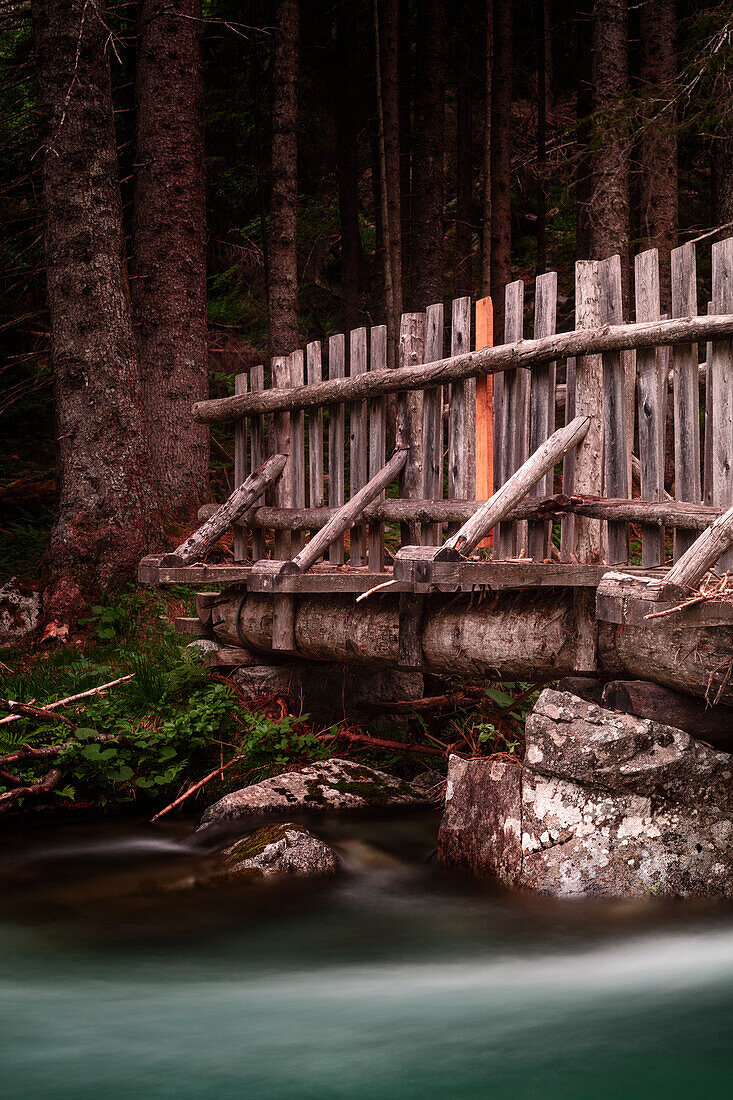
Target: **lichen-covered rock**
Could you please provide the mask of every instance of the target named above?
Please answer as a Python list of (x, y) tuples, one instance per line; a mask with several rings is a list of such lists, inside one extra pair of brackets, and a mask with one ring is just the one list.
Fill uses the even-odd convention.
[(359, 809), (384, 806), (403, 806), (429, 804), (432, 799), (430, 791), (371, 767), (342, 759), (335, 758), (306, 766), (296, 771), (282, 774), (228, 794), (207, 809), (198, 828), (220, 824), (229, 820), (267, 814), (291, 814), (295, 811)]
[(445, 812), (438, 841), (441, 860), (484, 874), (491, 873), (508, 883), (559, 896), (733, 896), (733, 802), (730, 791), (733, 760), (727, 753), (716, 752), (671, 727), (609, 711), (571, 694), (544, 690), (528, 720), (524, 766), (489, 760), (450, 760)]
[(35, 630), (39, 622), (41, 607), (41, 601), (39, 592), (24, 588), (14, 576), (0, 590), (0, 647), (13, 644)]
[(340, 868), (340, 858), (332, 848), (301, 826), (291, 823), (284, 823), (265, 827), (233, 844), (223, 852), (223, 869), (215, 878), (225, 877), (228, 881), (251, 877), (294, 876), (326, 876), (336, 874)]

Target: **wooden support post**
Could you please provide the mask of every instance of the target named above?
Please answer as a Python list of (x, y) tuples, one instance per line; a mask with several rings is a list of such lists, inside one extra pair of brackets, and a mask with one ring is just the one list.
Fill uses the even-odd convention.
[[(322, 508), (324, 503), (323, 425), (323, 408), (309, 410), (308, 419), (308, 454), (309, 476), (309, 503), (311, 508)], [(318, 384), (322, 379), (321, 341), (313, 341), (306, 346), (306, 366), (308, 385)]]
[[(343, 405), (338, 405), (330, 409), (329, 418), (328, 502), (330, 507), (342, 508), (345, 498), (345, 464), (344, 460), (345, 434), (345, 414)], [(345, 338), (342, 333), (329, 338), (329, 361), (328, 366), (329, 380), (343, 379), (345, 375)], [(343, 538), (338, 538), (329, 547), (329, 562), (333, 565), (344, 564), (344, 551)]]
[[(423, 395), (421, 391), (408, 391), (399, 394), (396, 419), (396, 448), (407, 450), (407, 459), (401, 467), (399, 495), (404, 498), (419, 498), (422, 492), (423, 474)], [(425, 335), (425, 313), (402, 314), (399, 345), (399, 366), (404, 367), (424, 363)], [(420, 524), (402, 524), (401, 542), (420, 543)]]
[[(265, 457), (265, 418), (263, 414), (254, 414), (250, 420), (250, 474), (254, 472), (263, 462)], [(261, 529), (252, 529), (252, 560), (259, 560), (265, 557), (265, 532)], [(252, 368), (250, 372), (250, 391), (254, 392), (264, 390), (264, 366), (260, 364)]]
[[(728, 508), (733, 502), (733, 339), (712, 341), (712, 403), (714, 410), (714, 425), (712, 468), (713, 504), (720, 508)], [(712, 297), (714, 314), (733, 312), (733, 237), (712, 245)], [(733, 554), (726, 553), (720, 563), (720, 569), (733, 570)]]
[(226, 530), (258, 500), (270, 484), (277, 483), (286, 467), (287, 455), (279, 454), (271, 457), (256, 471), (246, 479), (214, 513), (210, 518), (170, 554), (163, 555), (160, 561), (160, 565), (185, 566), (201, 558)]
[[(483, 500), (492, 496), (494, 491), (493, 418), (493, 405), (494, 379), (490, 376), (476, 378), (475, 431), (476, 499)], [(493, 305), (491, 297), (484, 297), (476, 302), (475, 313), (475, 349), (493, 346)]]
[[(706, 390), (705, 399), (704, 453), (703, 466), (703, 504), (710, 507), (713, 505), (713, 480), (712, 476), (713, 460), (713, 434), (714, 430), (712, 370), (712, 341), (707, 341), (706, 346), (705, 383)], [(713, 315), (713, 303), (708, 301), (707, 314)]]
[[(291, 413), (279, 411), (274, 414), (273, 421), (274, 446), (278, 454), (290, 455), (291, 441)], [(280, 389), (291, 389), (291, 369), (289, 356), (275, 356), (271, 361), (272, 387)], [(275, 507), (288, 508), (292, 506), (292, 462), (288, 461), (284, 471), (275, 488)], [(291, 557), (291, 532), (278, 530), (275, 534), (273, 554), (275, 558), (283, 560)]]
[[(656, 349), (648, 348), (637, 351), (638, 416), (639, 452), (641, 467), (640, 488), (642, 500), (662, 501), (664, 489), (664, 469), (665, 407), (662, 401), (662, 388), (660, 378), (659, 358)], [(636, 321), (657, 321), (660, 317), (659, 264), (657, 249), (652, 249), (635, 256)], [(664, 531), (646, 524), (642, 529), (642, 565), (651, 567), (664, 564)]]
[[(235, 424), (234, 447), (234, 483), (238, 486), (244, 482), (247, 476), (247, 421), (245, 417), (240, 417)], [(236, 523), (234, 534), (234, 557), (235, 563), (245, 561), (247, 557), (247, 539), (246, 528), (240, 523)], [(234, 379), (235, 394), (242, 394), (247, 392), (248, 375), (240, 372)]]
[[(291, 507), (296, 508), (305, 507), (306, 499), (305, 431), (304, 416), (303, 410), (291, 413), (291, 436), (290, 459), (291, 481)], [(304, 358), (302, 350), (297, 350), (290, 354), (290, 380), (293, 387), (302, 386), (304, 382)], [(291, 536), (291, 554), (296, 554), (302, 547), (305, 537), (304, 532), (292, 531)]]
[[(532, 373), (530, 400), (530, 451), (533, 455), (538, 449), (555, 431), (555, 410), (556, 364), (551, 362)], [(537, 277), (535, 287), (534, 339), (543, 338), (556, 332), (557, 272), (548, 272)], [(528, 523), (528, 557), (538, 561), (543, 561), (551, 556), (552, 520)], [(532, 496), (540, 498), (552, 496), (554, 492), (553, 470), (549, 470), (530, 492)]]
[(437, 550), (435, 560), (450, 560), (450, 551), (458, 552), (466, 556), (471, 553), (490, 530), (509, 513), (554, 466), (567, 452), (578, 445), (588, 434), (592, 417), (576, 417), (570, 424), (555, 431), (519, 469), (508, 480), (494, 496), (480, 506), (469, 520)]
[[(700, 406), (698, 376), (697, 344), (684, 344), (673, 348), (674, 397), (675, 496), (677, 500), (698, 503), (701, 499), (700, 468)], [(671, 256), (672, 315), (676, 317), (693, 316), (697, 315), (697, 296), (695, 244), (689, 243), (672, 250)], [(693, 538), (688, 532), (674, 530), (674, 560), (678, 559), (692, 544)]]
[[(602, 418), (599, 414), (603, 400), (603, 372), (601, 355), (582, 355), (576, 358), (575, 397), (575, 415), (592, 417), (588, 433), (575, 454), (574, 481), (573, 492), (582, 495), (602, 496), (603, 429)], [(575, 263), (576, 310), (575, 323), (577, 329), (598, 328), (600, 321), (600, 302), (598, 261), (582, 260)], [(601, 524), (597, 521), (578, 516), (575, 520), (574, 541), (574, 552), (579, 561), (586, 563), (602, 561)]]
[[(453, 383), (450, 388), (448, 428), (448, 495), (450, 499), (474, 499), (475, 485), (474, 456), (475, 424), (475, 380), (468, 380)], [(451, 356), (470, 351), (471, 302), (469, 296), (453, 300), (451, 324)]]
[[(439, 386), (426, 389), (424, 393), (423, 426), (423, 484), (422, 495), (424, 499), (440, 499), (443, 495), (443, 389)], [(443, 337), (444, 315), (442, 302), (427, 307), (426, 314), (425, 358), (427, 363), (441, 359), (443, 354)], [(427, 545), (439, 545), (442, 539), (442, 525), (434, 524), (423, 526), (423, 542)]]
[(705, 574), (728, 552), (733, 543), (733, 507), (718, 517), (693, 543), (683, 556), (673, 565), (666, 578), (667, 583), (687, 588), (694, 588)]
[[(369, 457), (369, 475), (370, 479), (377, 475), (386, 463), (386, 399), (382, 397), (373, 397), (370, 402)], [(383, 572), (385, 555), (383, 523), (373, 522), (368, 527), (368, 565), (371, 572)], [(371, 371), (387, 369), (387, 327), (382, 325), (373, 327), (370, 334), (370, 353), (368, 366)]]
[[(629, 497), (629, 443), (627, 439), (626, 396), (625, 368), (620, 351), (612, 351), (603, 354), (604, 494), (608, 497), (625, 498)], [(600, 319), (602, 324), (621, 324), (623, 320), (621, 258), (617, 255), (599, 262)], [(613, 564), (629, 561), (629, 532), (627, 523), (614, 521), (607, 524), (608, 561)]]
[[(350, 442), (349, 485), (351, 497), (355, 496), (368, 480), (367, 407), (365, 400), (350, 405)], [(366, 327), (351, 331), (349, 353), (351, 378), (364, 373), (367, 369), (367, 338)], [(367, 532), (364, 526), (359, 525), (350, 531), (350, 564), (359, 567), (366, 565), (367, 557)]]
[[(529, 438), (529, 373), (523, 370), (507, 372), (504, 384), (500, 433), (501, 438), (499, 480), (499, 487), (526, 461)], [(505, 286), (505, 343), (515, 343), (523, 338), (524, 283), (519, 280)], [(494, 535), (494, 558), (516, 557), (526, 546), (526, 524), (520, 525), (504, 523), (499, 525)]]

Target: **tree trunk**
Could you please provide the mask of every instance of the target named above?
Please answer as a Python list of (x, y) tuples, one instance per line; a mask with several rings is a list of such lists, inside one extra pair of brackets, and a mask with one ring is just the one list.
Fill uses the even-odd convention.
[(625, 307), (629, 299), (629, 159), (628, 52), (628, 23), (627, 0), (593, 0), (593, 131), (591, 159), (590, 248), (591, 259), (602, 259), (617, 254), (621, 256)]
[(360, 279), (362, 252), (359, 222), (359, 203), (358, 136), (359, 118), (356, 100), (356, 15), (353, 5), (345, 5), (339, 10), (338, 37), (339, 53), (338, 82), (334, 92), (338, 111), (339, 143), (339, 210), (341, 230), (341, 270), (342, 326), (346, 333), (357, 327), (360, 301)]
[(536, 211), (537, 217), (537, 248), (536, 275), (545, 273), (547, 264), (546, 221), (547, 208), (546, 185), (546, 145), (547, 123), (548, 80), (547, 63), (547, 44), (549, 36), (551, 16), (549, 0), (537, 0), (537, 169)]
[(134, 578), (138, 561), (159, 533), (157, 502), (150, 479), (140, 394), (140, 379), (125, 268), (122, 214), (111, 93), (106, 12), (101, 0), (32, 0), (39, 106), (44, 132), (43, 181), (44, 229), (48, 307), (50, 311), (56, 408), (58, 514), (44, 564), (50, 581), (44, 610), (47, 621), (69, 622), (79, 611), (91, 590), (116, 588)]
[(444, 0), (425, 0), (419, 11), (416, 33), (416, 77), (414, 123), (412, 208), (413, 308), (420, 310), (443, 299), (443, 264), (444, 126), (445, 96), (444, 70), (445, 64), (445, 19)]
[(268, 248), (268, 294), (269, 350), (271, 356), (290, 354), (297, 346), (298, 333), (297, 320), (297, 138), (299, 45), (299, 0), (277, 0), (273, 79), (270, 220)]
[(660, 255), (660, 288), (662, 313), (671, 311), (671, 287), (670, 254), (677, 242), (678, 213), (676, 77), (676, 12), (674, 0), (646, 0), (640, 8), (642, 47), (642, 132), (640, 148), (640, 185), (641, 231), (648, 248), (657, 247)]
[(472, 183), (473, 179), (472, 142), (472, 97), (471, 74), (471, 49), (469, 35), (472, 31), (468, 17), (470, 10), (468, 5), (464, 4), (462, 26), (456, 29), (454, 41), (456, 54), (457, 80), (456, 182), (457, 190), (455, 241), (454, 288), (456, 297), (471, 295), (473, 288), (473, 266)]
[(482, 201), (481, 234), (482, 243), (481, 254), (481, 295), (486, 296), (491, 293), (491, 264), (492, 160), (492, 96), (493, 64), (493, 0), (486, 0), (485, 15), (486, 19), (484, 41), (485, 54), (484, 75), (484, 99), (482, 145)]
[(192, 403), (206, 398), (208, 387), (206, 308), (206, 228), (203, 97), (200, 50), (201, 0), (143, 0), (140, 13), (137, 73), (136, 168), (134, 210), (134, 279), (130, 282), (138, 327), (138, 343), (143, 397), (153, 473), (163, 513), (178, 521), (189, 520), (208, 493), (209, 459), (209, 433), (190, 419)]
[(491, 179), (491, 284), (494, 303), (495, 333), (503, 334), (504, 287), (511, 279), (511, 108), (513, 33), (512, 20), (513, 10), (511, 0), (493, 0), (493, 54), (491, 140), (492, 146)]
[(374, 0), (375, 26), (375, 67), (379, 137), (381, 219), (384, 254), (385, 313), (388, 330), (388, 360), (390, 367), (396, 367), (400, 320), (402, 309), (402, 282), (399, 112), (399, 0)]
[(593, 62), (592, 58), (593, 32), (592, 0), (579, 0), (576, 11), (574, 24), (575, 38), (574, 62), (576, 74), (576, 179), (575, 183), (576, 199), (576, 259), (591, 259), (591, 234), (590, 213), (592, 193), (590, 148), (591, 134), (591, 119), (593, 108)]

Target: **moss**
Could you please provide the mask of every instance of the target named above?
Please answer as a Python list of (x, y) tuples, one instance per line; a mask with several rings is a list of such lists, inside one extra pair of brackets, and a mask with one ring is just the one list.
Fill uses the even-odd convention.
[(223, 853), (225, 866), (231, 867), (245, 860), (256, 858), (269, 846), (281, 840), (285, 839), (288, 833), (294, 832), (307, 833), (304, 829), (295, 824), (276, 824), (264, 827), (250, 835), (237, 841)]

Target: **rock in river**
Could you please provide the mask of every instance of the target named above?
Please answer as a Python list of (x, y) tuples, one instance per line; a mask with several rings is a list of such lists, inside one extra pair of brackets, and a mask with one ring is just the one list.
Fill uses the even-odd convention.
[(439, 847), (441, 861), (496, 876), (507, 883), (558, 896), (733, 896), (733, 756), (712, 749), (679, 730), (653, 721), (611, 711), (568, 693), (545, 689), (527, 721), (525, 763), (502, 760), (451, 758)]
[(294, 811), (361, 809), (371, 807), (426, 805), (432, 802), (432, 793), (429, 787), (420, 784), (419, 779), (411, 783), (369, 766), (342, 759), (334, 758), (259, 782), (225, 796), (206, 810), (198, 828), (220, 824), (229, 820), (264, 814), (290, 814)]
[(229, 881), (237, 878), (284, 876), (323, 876), (336, 874), (340, 868), (340, 858), (332, 848), (301, 826), (291, 823), (268, 826), (236, 842), (223, 852), (224, 868), (215, 878), (225, 877)]

